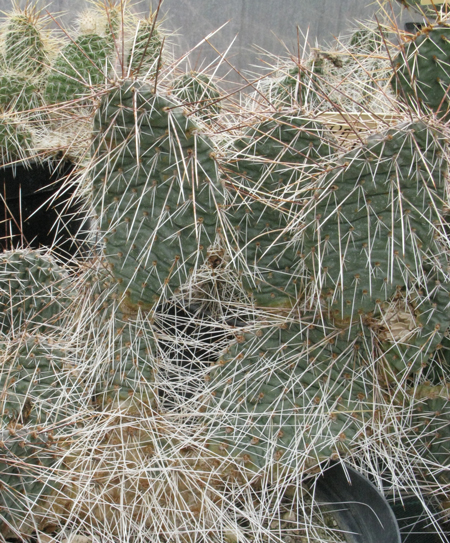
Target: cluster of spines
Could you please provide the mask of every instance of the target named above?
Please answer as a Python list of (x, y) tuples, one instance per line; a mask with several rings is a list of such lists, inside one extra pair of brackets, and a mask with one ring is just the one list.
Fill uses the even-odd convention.
[[(304, 477), (305, 468), (320, 469), (321, 461), (345, 457), (356, 463), (374, 448), (387, 456), (395, 445), (404, 456), (391, 462), (397, 475), (413, 435), (424, 448), (424, 469), (436, 462), (445, 467), (449, 457), (442, 437), (448, 430), (448, 410), (441, 383), (427, 393), (422, 382), (436, 368), (433, 380), (446, 383), (445, 339), (447, 278), (436, 247), (447, 237), (439, 196), (431, 195), (431, 219), (424, 210), (424, 198), (411, 198), (426, 226), (432, 224), (441, 239), (424, 248), (428, 237), (421, 236), (414, 249), (427, 257), (425, 264), (414, 259), (399, 281), (392, 281), (382, 300), (334, 313), (309, 261), (299, 249), (312, 244), (303, 223), (335, 191), (329, 182), (335, 173), (320, 177), (320, 171), (331, 166), (347, 173), (352, 169), (378, 175), (384, 156), (375, 146), (396, 146), (395, 134), (382, 133), (382, 141), (359, 147), (352, 156), (330, 157), (336, 147), (321, 125), (297, 113), (278, 114), (272, 111), (245, 132), (222, 171), (227, 187), (224, 215), (212, 144), (178, 108), (178, 103), (148, 87), (126, 83), (106, 97), (98, 115), (93, 172), (97, 210), (104, 248), (104, 272), (99, 297), (103, 302), (80, 308), (72, 323), (80, 341), (89, 340), (74, 350), (88, 359), (83, 385), (91, 390), (95, 402), (90, 421), (78, 432), (69, 452), (60, 452), (69, 467), (59, 472), (51, 500), (52, 520), (77, 516), (94, 530), (109, 528), (113, 538), (120, 534), (118, 500), (125, 505), (127, 522), (138, 522), (139, 529), (190, 540), (198, 530), (212, 530), (218, 514), (223, 524), (219, 534), (236, 539), (242, 532), (236, 519), (240, 503), (245, 503), (243, 518), (262, 522), (260, 534), (269, 533), (255, 504), (235, 482), (252, 480), (255, 490), (262, 479), (281, 484), (280, 497), (291, 479)], [(237, 270), (232, 287), (245, 299), (240, 280), (254, 300), (232, 325), (219, 322), (220, 335), (238, 324), (244, 328), (226, 354), (214, 361), (218, 349), (199, 355), (199, 371), (205, 378), (204, 389), (184, 404), (180, 418), (176, 408), (164, 418), (156, 389), (159, 382), (165, 394), (180, 397), (180, 380), (172, 382), (175, 364), (162, 376), (160, 360), (193, 340), (177, 330), (162, 341), (154, 320), (165, 323), (154, 303), (166, 302), (174, 291), (184, 303), (197, 303), (183, 283), (199, 272), (205, 260), (213, 285)], [(419, 145), (419, 156), (435, 185), (441, 185), (441, 158)], [(304, 285), (317, 304), (287, 326), (285, 316), (301, 301)], [(182, 193), (186, 184), (194, 188), (198, 170), (211, 186), (195, 204)], [(193, 327), (204, 327), (209, 318), (191, 307), (177, 313)], [(148, 265), (153, 248), (167, 260), (156, 282)], [(293, 271), (280, 268), (277, 248), (283, 235), (283, 253), (292, 250)], [(142, 210), (150, 214), (156, 234), (152, 244), (138, 219)], [(163, 216), (154, 211), (154, 180), (164, 200)], [(249, 246), (266, 238), (264, 274), (258, 249), (249, 253)], [(179, 237), (177, 246), (196, 258), (180, 262), (170, 244)], [(254, 216), (266, 213), (276, 226), (259, 225)], [(206, 251), (217, 235), (225, 246), (214, 253)], [(262, 284), (276, 290), (273, 297), (251, 282), (262, 277)], [(288, 277), (300, 276), (301, 284), (292, 294)], [(210, 224), (198, 223), (199, 212), (212, 215)], [(217, 306), (228, 301), (220, 298), (228, 290), (217, 287)], [(410, 427), (403, 410), (407, 409), (418, 422)], [(400, 127), (403, 149), (410, 132)], [(417, 354), (417, 361), (405, 370), (402, 364)], [(144, 250), (135, 260), (129, 255), (141, 245)], [(317, 199), (309, 198), (312, 189), (324, 191)], [(311, 420), (307, 433), (301, 423), (305, 417)], [(393, 428), (401, 427), (400, 438), (395, 441)], [(436, 415), (431, 424), (422, 411)], [(259, 328), (255, 315), (267, 319)], [(405, 388), (417, 381), (416, 392)], [(99, 330), (111, 335), (99, 340)], [(287, 350), (291, 359), (284, 373)], [(372, 217), (380, 220), (375, 205)], [(329, 272), (334, 285), (340, 282)], [(424, 193), (433, 189), (425, 183)]]

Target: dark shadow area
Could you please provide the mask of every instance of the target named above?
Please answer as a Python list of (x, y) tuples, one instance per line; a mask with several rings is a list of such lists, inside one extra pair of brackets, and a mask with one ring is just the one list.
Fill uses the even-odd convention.
[(87, 216), (81, 201), (74, 195), (76, 188), (76, 173), (74, 163), (56, 160), (52, 162), (26, 162), (0, 168), (0, 246), (2, 251), (27, 247), (35, 249), (49, 246), (57, 256), (65, 261), (82, 256), (87, 248)]

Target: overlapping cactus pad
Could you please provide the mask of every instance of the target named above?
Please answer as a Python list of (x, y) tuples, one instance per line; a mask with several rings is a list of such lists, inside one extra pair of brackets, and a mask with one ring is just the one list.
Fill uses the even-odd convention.
[[(97, 2), (79, 17), (76, 28), (63, 36), (51, 31), (35, 6), (15, 10), (6, 20), (0, 38), (0, 148), (4, 166), (16, 168), (47, 161), (69, 165), (57, 197), (67, 194), (62, 214), (81, 208), (83, 216), (67, 234), (82, 249), (61, 261), (59, 244), (37, 249), (25, 246), (0, 254), (0, 536), (4, 539), (86, 543), (134, 541), (201, 543), (349, 542), (348, 534), (337, 513), (315, 499), (314, 489), (323, 472), (338, 461), (364, 473), (395, 506), (413, 500), (441, 541), (448, 541), (450, 465), (450, 346), (449, 129), (447, 120), (448, 20), (445, 11), (427, 10), (430, 26), (416, 36), (401, 33), (390, 21), (361, 25), (330, 50), (320, 49), (300, 58), (274, 59), (269, 74), (248, 85), (237, 101), (233, 84), (218, 77), (223, 59), (211, 71), (191, 70), (170, 55), (170, 39), (154, 14), (140, 19), (128, 2)], [(5, 211), (4, 237), (12, 236), (13, 226)], [(56, 208), (56, 199), (50, 196), (40, 209)], [(61, 240), (63, 227), (56, 225), (54, 239)]]

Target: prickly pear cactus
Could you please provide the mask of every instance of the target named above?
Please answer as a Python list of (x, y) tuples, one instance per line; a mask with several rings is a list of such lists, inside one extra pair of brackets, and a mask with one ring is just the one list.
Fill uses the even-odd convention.
[(164, 36), (159, 25), (151, 18), (147, 19), (143, 19), (138, 21), (131, 50), (128, 57), (128, 68), (130, 75), (135, 75), (139, 74), (146, 77), (150, 76), (155, 76), (162, 63), (163, 47)]
[(448, 280), (445, 258), (441, 258), (447, 248), (446, 233), (447, 223), (444, 205), (446, 172), (447, 166), (443, 158), (443, 136), (420, 122), (393, 128), (369, 138), (367, 144), (345, 155), (332, 173), (325, 176), (316, 187), (316, 193), (305, 209), (302, 219), (307, 226), (304, 231), (302, 257), (317, 290), (328, 309), (338, 320), (359, 320), (359, 315), (373, 313), (378, 304), (393, 297), (399, 288), (408, 290), (413, 284), (428, 289), (429, 282), (435, 279), (447, 284)]
[(79, 385), (75, 366), (70, 364), (68, 354), (64, 344), (53, 341), (44, 336), (31, 336), (26, 335), (10, 340), (0, 341), (0, 384), (2, 392), (0, 403), (1, 418), (0, 476), (2, 489), (1, 496), (0, 532), (4, 537), (31, 534), (47, 512), (39, 509), (57, 488), (57, 475), (52, 472), (67, 445), (72, 441), (73, 425), (83, 421), (83, 411), (82, 389)]
[(178, 106), (163, 95), (153, 93), (148, 85), (126, 81), (106, 97), (96, 117), (97, 138), (92, 152), (95, 160), (94, 181), (96, 209), (100, 219), (100, 227), (104, 233), (105, 253), (123, 303), (132, 313), (141, 308), (151, 308), (154, 303), (175, 291), (186, 279), (193, 269), (201, 265), (207, 256), (207, 249), (215, 240), (217, 228), (221, 226), (223, 190), (219, 181), (212, 143), (197, 132), (197, 127)]
[(26, 249), (3, 252), (0, 256), (0, 310), (2, 314), (0, 322), (0, 334), (16, 333), (20, 330), (47, 332), (58, 330), (73, 301), (75, 293), (69, 279), (68, 273), (57, 263), (51, 255), (42, 251)]
[(295, 266), (297, 250), (291, 243), (292, 236), (286, 228), (303, 204), (294, 194), (299, 184), (304, 182), (317, 172), (318, 163), (333, 153), (333, 139), (319, 123), (294, 115), (281, 113), (266, 116), (249, 128), (244, 136), (235, 143), (238, 150), (225, 166), (230, 188), (229, 220), (231, 228), (230, 239), (236, 253), (235, 261), (241, 274), (245, 290), (251, 295), (258, 306), (267, 307), (289, 308), (295, 304), (299, 295)]
[(105, 82), (108, 66), (108, 54), (110, 50), (107, 39), (98, 35), (90, 34), (80, 36), (75, 40), (64, 47), (56, 59), (48, 76), (44, 94), (45, 99), (48, 104), (54, 104), (82, 98), (91, 93), (93, 88), (97, 87)]
[(206, 74), (192, 71), (175, 79), (172, 85), (172, 93), (176, 96), (202, 119), (205, 121), (212, 118), (220, 112), (221, 106), (220, 100), (222, 96), (212, 78)]
[(409, 39), (404, 45), (402, 50), (394, 60), (395, 72), (392, 78), (391, 82), (396, 93), (400, 99), (405, 100), (414, 108), (425, 106), (433, 111), (440, 117), (446, 118), (448, 114), (449, 104), (448, 90), (450, 83), (448, 60), (450, 53), (450, 29), (446, 26), (437, 24), (425, 28)]
[(7, 22), (4, 40), (4, 53), (5, 63), (8, 68), (23, 76), (30, 77), (34, 77), (45, 71), (48, 60), (48, 54), (39, 13), (33, 6), (21, 10), (17, 10), (11, 14)]
[(275, 464), (293, 469), (310, 468), (329, 458), (336, 459), (358, 447), (358, 442), (370, 429), (374, 413), (368, 361), (370, 356), (362, 336), (349, 343), (346, 333), (305, 322), (263, 328), (237, 337), (235, 341), (211, 370), (207, 389), (210, 393), (208, 411), (211, 422), (208, 431), (210, 449), (220, 455), (230, 455), (251, 469), (270, 471)]

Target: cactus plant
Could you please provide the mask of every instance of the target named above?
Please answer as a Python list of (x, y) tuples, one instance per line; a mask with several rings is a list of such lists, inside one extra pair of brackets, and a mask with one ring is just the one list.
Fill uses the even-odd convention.
[(223, 190), (219, 181), (211, 142), (196, 132), (197, 127), (177, 105), (162, 95), (154, 94), (148, 86), (126, 82), (106, 98), (96, 117), (97, 142), (94, 148), (95, 165), (94, 188), (96, 195), (96, 209), (101, 221), (100, 226), (105, 232), (106, 254), (123, 303), (133, 313), (140, 307), (150, 309), (159, 298), (169, 295), (184, 282), (193, 269), (202, 264), (208, 247), (215, 239), (221, 216), (220, 206), (223, 201)]
[[(7, 308), (1, 326), (0, 374), (3, 433), (0, 466), (3, 502), (1, 535), (23, 538), (33, 532), (93, 534), (112, 542), (135, 537), (157, 540), (261, 541), (292, 536), (287, 524), (302, 525), (309, 541), (325, 535), (300, 514), (309, 512), (305, 478), (315, 479), (330, 459), (345, 460), (370, 474), (397, 495), (407, 489), (442, 496), (448, 467), (448, 313), (447, 128), (440, 118), (416, 119), (407, 101), (403, 108), (415, 120), (394, 125), (382, 112), (400, 109), (372, 71), (385, 44), (378, 31), (360, 32), (336, 56), (314, 55), (305, 66), (321, 61), (312, 75), (297, 62), (282, 75), (289, 80), (275, 100), (256, 101), (235, 117), (217, 110), (207, 123), (198, 123), (187, 102), (200, 101), (174, 92), (178, 85), (160, 73), (162, 36), (151, 18), (130, 32), (134, 18), (110, 2), (99, 19), (86, 19), (76, 37), (57, 55), (43, 93), (52, 110), (44, 122), (50, 131), (59, 130), (65, 114), (72, 120), (77, 99), (85, 114), (86, 141), (76, 163), (83, 174), (66, 182), (84, 183), (93, 214), (91, 258), (68, 270), (41, 253), (23, 249), (3, 254), (2, 303)], [(360, 132), (351, 152), (320, 123), (325, 109), (352, 122), (359, 109), (371, 107), (378, 122), (390, 125), (369, 136)], [(31, 69), (26, 85), (15, 79), (18, 88), (39, 96), (43, 77)], [(2, 106), (8, 117), (16, 114), (22, 99), (9, 101), (5, 90)], [(289, 518), (283, 516), (288, 493), (293, 492)], [(302, 99), (313, 79), (316, 96)]]
[(415, 108), (425, 106), (431, 109), (439, 116), (443, 118), (447, 117), (449, 105), (448, 90), (450, 83), (448, 75), (448, 63), (450, 31), (444, 22), (440, 24), (433, 24), (424, 28), (415, 35), (409, 37), (405, 43), (404, 47), (394, 61), (396, 69), (392, 82), (395, 91), (401, 99), (405, 99)]
[(202, 119), (207, 122), (209, 118), (212, 118), (220, 112), (221, 106), (220, 101), (221, 95), (212, 77), (206, 74), (192, 71), (188, 73), (180, 76), (175, 79), (172, 84), (172, 91), (185, 105), (191, 109)]
[(237, 152), (230, 156), (225, 166), (228, 176), (230, 189), (229, 220), (231, 228), (230, 239), (236, 253), (235, 261), (243, 280), (245, 289), (254, 299), (256, 304), (263, 307), (293, 307), (300, 293), (292, 266), (296, 259), (296, 248), (289, 244), (292, 237), (286, 228), (298, 212), (302, 203), (292, 195), (299, 185), (317, 173), (320, 162), (333, 153), (333, 139), (319, 123), (294, 115), (279, 113), (260, 117), (254, 125), (249, 127), (243, 137), (236, 141)]

